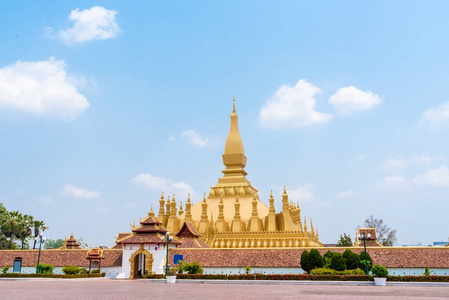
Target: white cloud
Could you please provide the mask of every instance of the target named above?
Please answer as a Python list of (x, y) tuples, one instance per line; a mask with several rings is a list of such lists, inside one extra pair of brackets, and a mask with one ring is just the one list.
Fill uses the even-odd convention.
[(314, 98), (316, 94), (320, 93), (320, 89), (311, 84), (304, 79), (302, 79), (293, 87), (283, 85), (276, 91), (274, 95), (262, 108), (259, 114), (259, 123), (262, 127), (278, 129), (282, 127), (295, 128), (299, 128), (315, 124), (323, 123), (331, 121), (332, 115), (315, 111), (316, 100)]
[(381, 165), (381, 168), (386, 171), (392, 172), (400, 170), (403, 170), (406, 166), (406, 160), (403, 158), (392, 158), (387, 160)]
[(301, 202), (306, 201), (313, 201), (315, 200), (315, 196), (313, 193), (312, 189), (312, 185), (308, 183), (306, 183), (301, 187), (294, 189), (287, 190), (288, 196), (289, 194), (289, 199), (293, 201), (297, 201), (299, 200)]
[(408, 185), (406, 179), (402, 176), (386, 176), (376, 184), (378, 188), (386, 190), (402, 190), (406, 189)]
[(361, 111), (370, 109), (377, 105), (381, 104), (382, 100), (379, 96), (370, 91), (366, 92), (360, 90), (353, 86), (350, 86), (338, 89), (336, 93), (330, 97), (329, 102), (337, 108), (338, 113), (345, 115), (350, 115), (356, 111)]
[(94, 40), (103, 40), (117, 37), (121, 31), (116, 21), (115, 16), (117, 11), (104, 9), (104, 7), (95, 6), (89, 9), (85, 9), (81, 11), (77, 8), (76, 10), (72, 10), (69, 16), (70, 20), (75, 22), (72, 28), (59, 31), (56, 35), (62, 42), (68, 45)]
[(54, 203), (54, 199), (48, 196), (44, 197), (39, 197), (36, 201), (37, 203), (42, 204), (50, 204)]
[(89, 191), (83, 188), (79, 188), (74, 186), (70, 184), (65, 184), (63, 191), (61, 193), (62, 196), (66, 196), (78, 198), (90, 199), (94, 199), (100, 197), (101, 193), (96, 191)]
[(441, 105), (435, 108), (430, 108), (425, 111), (422, 117), (421, 121), (421, 125), (428, 124), (435, 127), (445, 126), (449, 126), (449, 102), (446, 102)]
[(351, 190), (345, 192), (341, 192), (335, 195), (335, 198), (344, 199), (354, 198), (358, 196), (358, 194)]
[(421, 185), (436, 186), (449, 186), (449, 170), (447, 166), (445, 165), (440, 165), (438, 168), (429, 170), (427, 172), (418, 175), (412, 180), (416, 183)]
[(141, 185), (145, 186), (151, 189), (161, 191), (166, 191), (170, 193), (180, 193), (185, 194), (189, 193), (194, 194), (194, 191), (192, 187), (184, 182), (174, 182), (171, 180), (166, 178), (154, 176), (150, 174), (146, 173), (142, 173), (131, 179), (131, 182)]
[(18, 61), (14, 64), (0, 69), (0, 110), (5, 109), (22, 111), (30, 114), (39, 115), (53, 116), (64, 119), (72, 120), (84, 112), (89, 106), (89, 104), (84, 96), (78, 92), (76, 87), (80, 81), (72, 77), (67, 76), (65, 69), (65, 62), (51, 57), (48, 61), (26, 62)]
[(441, 155), (436, 156), (432, 157), (428, 155), (414, 155), (416, 154), (410, 156), (411, 163), (412, 162), (416, 164), (429, 164), (435, 162), (441, 162), (446, 160), (445, 156)]
[(362, 161), (366, 159), (366, 155), (359, 155), (356, 159), (356, 161)]
[[(217, 144), (213, 137), (208, 137), (202, 138), (199, 133), (192, 129), (190, 129), (185, 131), (181, 132), (180, 136), (188, 140), (189, 144), (202, 147), (209, 146), (214, 146)], [(168, 139), (172, 140), (171, 138)]]

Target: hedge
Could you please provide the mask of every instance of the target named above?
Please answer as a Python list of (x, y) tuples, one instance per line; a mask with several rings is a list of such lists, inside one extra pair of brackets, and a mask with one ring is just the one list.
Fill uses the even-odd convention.
[(105, 277), (106, 273), (80, 274), (50, 274), (22, 273), (7, 273), (5, 274), (0, 274), (0, 278), (31, 278), (35, 277), (52, 278), (86, 278), (101, 277)]
[[(221, 274), (176, 274), (177, 279), (190, 279), (221, 280), (298, 280), (321, 281), (373, 281), (373, 276), (369, 275), (321, 275), (299, 274), (237, 274), (233, 275)], [(449, 276), (440, 276), (434, 275), (432, 276), (388, 276), (386, 281), (403, 282), (449, 282)], [(143, 275), (142, 278), (147, 279), (165, 279), (165, 274), (151, 274), (149, 275)]]

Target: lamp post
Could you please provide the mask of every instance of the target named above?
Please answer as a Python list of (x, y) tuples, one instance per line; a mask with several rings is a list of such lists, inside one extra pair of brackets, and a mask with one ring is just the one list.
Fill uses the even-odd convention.
[(169, 266), (168, 261), (169, 263), (168, 256), (168, 247), (170, 242), (172, 241), (173, 237), (168, 235), (170, 235), (169, 231), (168, 233), (167, 231), (164, 237), (163, 235), (162, 238), (163, 242), (165, 239), (166, 247), (166, 268), (165, 272), (166, 276), (169, 270)]
[[(367, 257), (366, 246), (366, 242), (367, 238), (366, 239), (365, 233), (362, 233), (360, 237), (360, 239), (364, 241), (364, 245), (365, 259), (365, 274), (368, 275), (368, 264)], [(368, 234), (367, 236), (369, 239), (371, 236), (371, 234)]]
[(36, 269), (36, 273), (39, 273), (40, 269), (40, 261), (41, 247), (44, 242), (45, 244), (45, 237), (43, 237), (43, 233), (41, 232), (38, 237), (35, 238), (35, 241), (38, 242), (39, 242), (39, 249), (38, 260)]

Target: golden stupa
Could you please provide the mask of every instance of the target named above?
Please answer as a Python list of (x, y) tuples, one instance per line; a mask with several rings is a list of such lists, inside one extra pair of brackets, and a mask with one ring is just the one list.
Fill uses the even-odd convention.
[(187, 200), (184, 212), (181, 203), (178, 212), (175, 194), (170, 202), (169, 196), (166, 202), (163, 193), (159, 202), (160, 206), (158, 216), (164, 227), (170, 232), (177, 233), (185, 222), (191, 223), (201, 235), (201, 239), (214, 248), (270, 248), (293, 247), (318, 247), (323, 246), (318, 238), (318, 232), (310, 219), (310, 230), (308, 230), (305, 217), (302, 225), (299, 203), (295, 204), (289, 201), (287, 192), (285, 188), (282, 197), (282, 211), (277, 214), (274, 205), (274, 200), (272, 192), (269, 199), (269, 207), (259, 200), (258, 190), (252, 186), (244, 169), (247, 159), (244, 153), (243, 143), (238, 128), (238, 118), (235, 107), (235, 99), (234, 97), (230, 130), (226, 141), (224, 153), (222, 157), (225, 168), (223, 177), (219, 179), (217, 184), (210, 189), (208, 197), (204, 193), (204, 199), (193, 205), (190, 200), (190, 194)]

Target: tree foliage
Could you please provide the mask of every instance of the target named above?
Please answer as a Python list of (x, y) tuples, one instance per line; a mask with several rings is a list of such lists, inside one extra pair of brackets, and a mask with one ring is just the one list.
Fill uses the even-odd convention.
[(310, 269), (309, 256), (309, 252), (306, 250), (304, 250), (301, 255), (300, 263), (301, 267), (305, 272), (309, 274), (312, 269), (311, 267)]
[(44, 245), (45, 249), (56, 249), (62, 247), (64, 243), (64, 240), (62, 239), (47, 239)]
[(321, 255), (318, 250), (312, 248), (309, 254), (309, 264), (311, 269), (320, 268), (322, 268), (324, 265), (323, 257)]
[(364, 226), (367, 228), (374, 228), (375, 226), (377, 233), (377, 240), (384, 246), (393, 246), (393, 244), (397, 241), (396, 230), (397, 229), (391, 229), (388, 225), (384, 224), (384, 223), (383, 219), (377, 219), (373, 217), (373, 215), (370, 216), (370, 217), (365, 220)]
[[(29, 248), (28, 239), (32, 234), (35, 229), (35, 222), (42, 223), (42, 226), (44, 226), (43, 222), (34, 220), (33, 216), (20, 213), (19, 211), (7, 211), (3, 204), (0, 202), (0, 249), (16, 249), (20, 247), (23, 249)], [(20, 246), (15, 242), (20, 240)]]
[(349, 270), (353, 270), (359, 268), (360, 262), (360, 258), (358, 254), (354, 253), (349, 249), (346, 249), (344, 253), (343, 252), (343, 256), (346, 260), (346, 268)]
[(337, 243), (337, 247), (349, 247), (353, 245), (351, 238), (348, 234), (347, 236), (346, 233), (343, 233), (343, 235), (340, 235), (340, 239)]
[(346, 270), (346, 260), (341, 253), (334, 253), (334, 254), (332, 257), (330, 268), (335, 270), (338, 271), (342, 271)]

